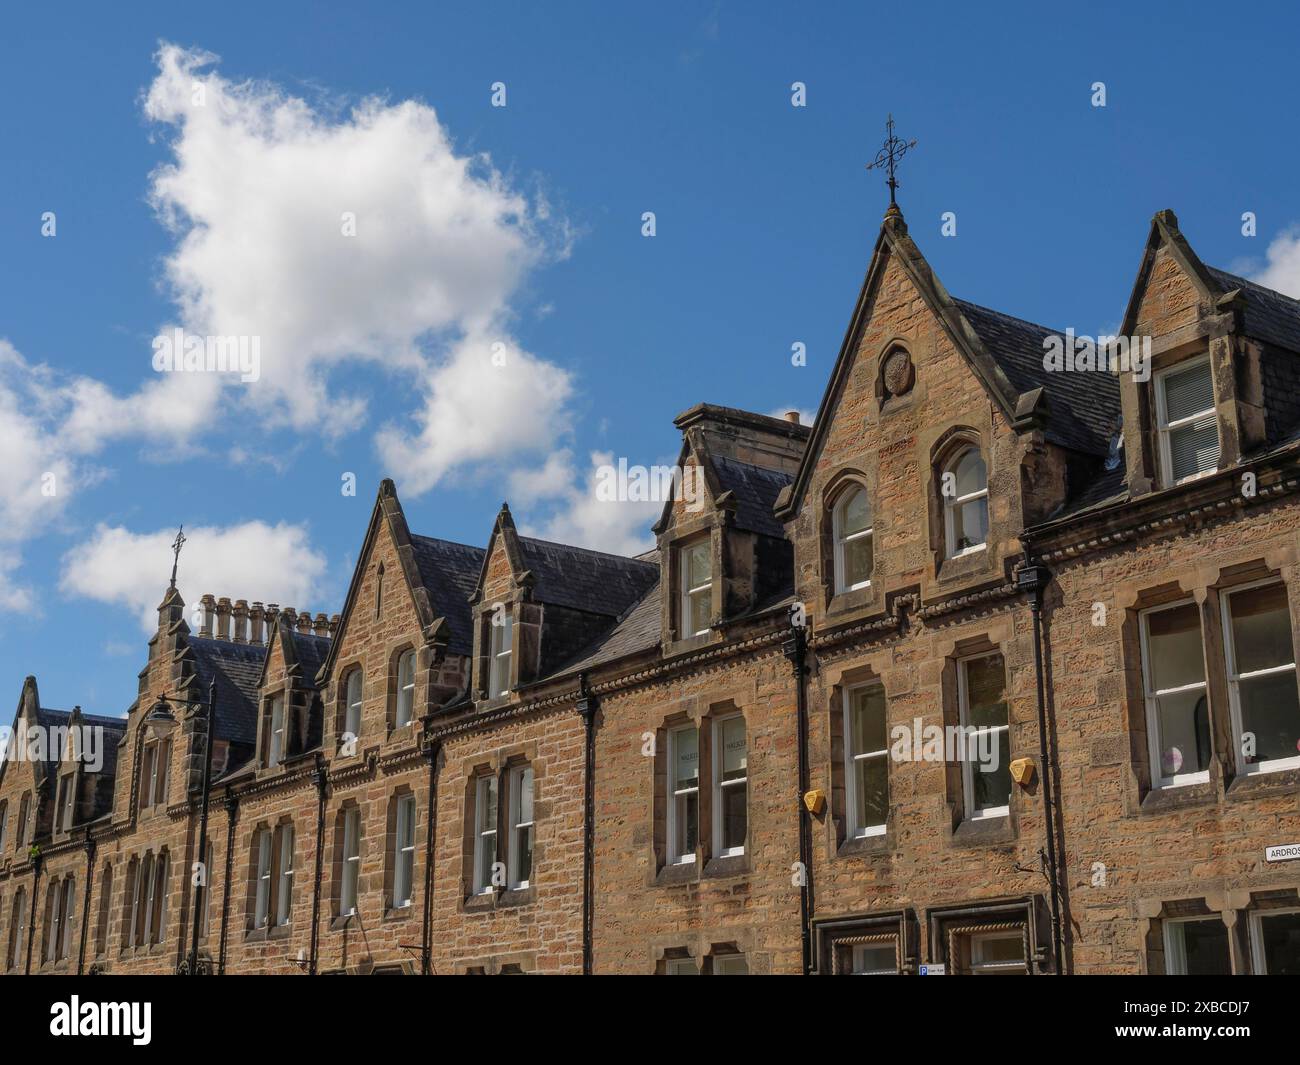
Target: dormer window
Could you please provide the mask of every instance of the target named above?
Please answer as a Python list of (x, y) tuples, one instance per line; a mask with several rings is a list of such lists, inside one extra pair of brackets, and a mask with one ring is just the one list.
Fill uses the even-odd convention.
[(1220, 447), (1211, 364), (1207, 355), (1162, 372), (1156, 377), (1157, 425), (1162, 482), (1165, 487), (1171, 487), (1215, 472), (1219, 463)]
[(146, 742), (143, 751), (143, 760), (140, 778), (140, 807), (147, 808), (163, 803), (166, 797), (167, 775), (170, 758), (170, 739)]
[(833, 531), (835, 547), (835, 580), (837, 593), (851, 591), (869, 586), (873, 567), (873, 534), (871, 510), (866, 490), (854, 487), (848, 491), (835, 507), (833, 515)]
[(944, 469), (941, 484), (945, 521), (946, 557), (953, 558), (986, 549), (988, 534), (988, 497), (986, 464), (978, 448), (970, 447), (958, 452)]
[(413, 649), (408, 649), (402, 653), (398, 661), (397, 678), (397, 693), (395, 713), (395, 725), (400, 728), (410, 724), (413, 720), (415, 688), (415, 653)]
[(679, 558), (681, 589), (681, 633), (684, 638), (705, 634), (710, 630), (712, 613), (712, 584), (713, 580), (710, 539), (706, 538), (679, 549)]
[(513, 647), (513, 619), (509, 608), (492, 613), (489, 624), (490, 634), (489, 644), (490, 652), (488, 698), (495, 698), (505, 695), (510, 689), (512, 651)]

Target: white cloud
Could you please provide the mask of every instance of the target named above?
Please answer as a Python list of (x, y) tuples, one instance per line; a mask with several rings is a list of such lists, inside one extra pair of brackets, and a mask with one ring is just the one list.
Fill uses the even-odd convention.
[(1252, 279), (1261, 285), (1300, 299), (1300, 227), (1294, 227), (1278, 235), (1270, 244), (1266, 252), (1266, 262), (1262, 268), (1252, 273)]
[[(306, 609), (318, 612), (327, 606), (316, 602), (326, 570), (325, 555), (312, 548), (306, 526), (282, 523), (272, 526), (259, 520), (225, 527), (195, 527), (187, 530), (176, 584), (191, 611), (203, 593)], [(65, 592), (130, 609), (137, 617), (145, 633), (157, 630), (157, 609), (166, 588), (164, 579), (169, 571), (174, 528), (142, 533), (100, 524), (90, 539), (65, 553), (60, 588)]]
[(617, 501), (598, 498), (597, 489), (599, 469), (617, 464), (611, 452), (591, 452), (589, 469), (584, 474), (572, 468), (567, 486), (558, 494), (558, 508), (552, 516), (537, 524), (523, 524), (520, 529), (524, 534), (563, 543), (630, 556), (639, 554), (654, 547), (654, 537), (651, 528), (662, 512), (663, 501)]
[[(260, 337), (261, 381), (231, 386), (274, 426), (283, 424), (333, 435), (355, 428), (365, 420), (366, 397), (331, 391), (329, 370), (345, 362), (370, 362), (403, 376), (424, 400), (414, 435), (395, 437), (391, 428), (378, 443), (410, 493), (431, 488), (455, 463), (478, 461), (536, 445), (569, 390), (564, 372), (518, 349), (507, 328), (511, 299), (525, 273), (551, 255), (566, 253), (562, 222), (554, 221), (546, 204), (514, 190), (483, 155), (458, 154), (432, 107), (416, 101), (363, 100), (344, 116), (325, 114), (273, 84), (229, 81), (214, 70), (217, 56), (168, 44), (158, 54), (158, 74), (143, 99), (145, 116), (168, 132), (173, 159), (152, 174), (151, 202), (178, 240), (164, 270), (186, 330), (199, 335)], [(497, 339), (511, 347), (514, 366), (495, 380), (476, 359), (483, 344)], [(495, 396), (499, 402), (484, 411), (464, 412)], [(355, 236), (344, 236), (344, 215), (355, 220)]]

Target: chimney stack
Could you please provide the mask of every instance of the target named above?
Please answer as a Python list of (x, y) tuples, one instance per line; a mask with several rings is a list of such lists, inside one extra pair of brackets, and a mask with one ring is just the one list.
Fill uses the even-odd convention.
[(217, 614), (217, 627), (216, 638), (220, 640), (230, 640), (230, 623), (231, 603), (229, 597), (222, 597), (217, 600), (216, 610)]
[(337, 634), (341, 619), (339, 614), (335, 614), (331, 616), (329, 623), (329, 634), (330, 638), (334, 638)]
[(202, 621), (198, 636), (211, 638), (215, 632), (215, 600), (212, 593), (201, 595), (200, 604), (202, 615)]
[(303, 611), (298, 615), (297, 622), (297, 632), (306, 634), (312, 632), (312, 617), (309, 612)]
[(315, 635), (325, 637), (329, 635), (329, 620), (326, 614), (322, 612), (316, 614), (313, 624), (313, 630)]
[(256, 601), (251, 604), (249, 611), (250, 630), (249, 635), (249, 644), (256, 646), (262, 646), (264, 641), (264, 618), (263, 605), (260, 601)]
[(246, 600), (240, 599), (235, 601), (232, 614), (233, 618), (233, 628), (232, 637), (234, 642), (242, 644), (247, 642), (247, 630), (248, 604)]

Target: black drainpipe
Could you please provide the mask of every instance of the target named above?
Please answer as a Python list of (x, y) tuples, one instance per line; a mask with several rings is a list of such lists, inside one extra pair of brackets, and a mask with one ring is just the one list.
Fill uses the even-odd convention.
[(86, 835), (85, 846), (87, 857), (87, 866), (86, 883), (83, 907), (83, 917), (79, 950), (77, 974), (82, 975), (84, 967), (93, 883), (94, 866), (96, 853), (96, 842), (88, 828)]
[(582, 938), (582, 975), (593, 975), (594, 834), (594, 798), (596, 765), (595, 752), (595, 723), (598, 701), (590, 695), (587, 686), (587, 677), (585, 673), (580, 676), (580, 697), (574, 706), (583, 719), (585, 728), (584, 771), (583, 843)]
[(42, 869), (42, 856), (38, 849), (35, 854), (30, 857), (34, 872), (33, 891), (29, 906), (29, 931), (27, 939), (27, 945), (25, 965), (25, 975), (30, 975), (30, 970), (34, 937), (36, 926), (36, 910), (39, 897), (39, 886)]
[(326, 803), (328, 791), (328, 772), (321, 753), (317, 751), (313, 779), (318, 791), (318, 808), (315, 865), (315, 881), (313, 895), (312, 921), (308, 975), (317, 975), (320, 912)]
[(426, 748), (426, 754), (429, 762), (428, 807), (428, 822), (426, 832), (426, 855), (422, 926), (421, 975), (432, 975), (431, 952), (431, 927), (434, 881), (434, 849), (436, 841), (437, 794), (438, 761), (441, 749), (441, 740), (430, 739)]
[(1060, 881), (1056, 843), (1056, 824), (1052, 769), (1049, 759), (1048, 729), (1042, 649), (1042, 626), (1041, 619), (1044, 589), (1050, 577), (1049, 570), (1034, 562), (1026, 549), (1023, 563), (1017, 572), (1017, 584), (1021, 590), (1031, 593), (1031, 605), (1036, 682), (1038, 726), (1040, 743), (1041, 781), (1046, 833), (1047, 860), (1050, 884), (1050, 900), (1055, 974), (1062, 975), (1065, 969), (1059, 896)]
[(225, 975), (226, 963), (228, 922), (234, 846), (239, 800), (232, 788), (227, 788), (224, 805), (227, 817), (227, 839), (219, 948), (218, 975)]
[(783, 645), (783, 652), (792, 665), (796, 688), (798, 772), (798, 791), (796, 798), (798, 813), (799, 859), (802, 871), (800, 894), (800, 915), (803, 974), (810, 975), (814, 969), (811, 929), (814, 901), (812, 875), (811, 835), (809, 821), (811, 814), (803, 800), (808, 789), (809, 769), (806, 678), (807, 632), (806, 625), (793, 625), (793, 608), (791, 636)]

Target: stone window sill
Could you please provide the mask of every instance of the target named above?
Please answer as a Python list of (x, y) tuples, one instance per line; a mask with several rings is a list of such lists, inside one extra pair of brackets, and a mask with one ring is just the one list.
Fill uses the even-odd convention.
[(890, 854), (894, 849), (894, 843), (892, 839), (892, 830), (887, 829), (885, 833), (855, 837), (844, 840), (840, 845), (837, 851), (837, 856), (844, 858), (863, 856), (872, 856)]
[(955, 847), (964, 848), (984, 847), (1014, 841), (1018, 838), (1018, 832), (1009, 814), (1005, 816), (963, 820), (954, 830), (951, 839), (951, 844)]
[(1151, 789), (1141, 802), (1140, 816), (1158, 816), (1179, 810), (1198, 806), (1213, 805), (1217, 798), (1217, 783), (1213, 780), (1179, 786), (1169, 786)]
[(1295, 768), (1268, 772), (1260, 772), (1238, 775), (1226, 790), (1227, 801), (1248, 801), (1269, 796), (1294, 793), (1300, 790), (1300, 770)]

